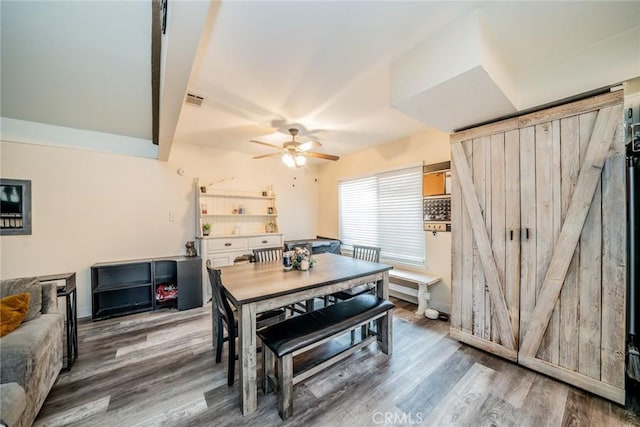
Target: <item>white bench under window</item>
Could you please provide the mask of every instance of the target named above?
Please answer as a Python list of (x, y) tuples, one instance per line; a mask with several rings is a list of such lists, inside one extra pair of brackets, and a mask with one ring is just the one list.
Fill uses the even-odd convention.
[[(424, 315), (426, 310), (429, 308), (428, 303), (430, 298), (430, 294), (428, 290), (429, 286), (440, 281), (442, 277), (439, 277), (425, 273), (403, 270), (395, 268), (389, 271), (389, 291), (392, 296), (413, 303), (417, 300), (418, 306), (416, 314)], [(417, 289), (406, 285), (406, 283), (412, 283), (418, 285)]]

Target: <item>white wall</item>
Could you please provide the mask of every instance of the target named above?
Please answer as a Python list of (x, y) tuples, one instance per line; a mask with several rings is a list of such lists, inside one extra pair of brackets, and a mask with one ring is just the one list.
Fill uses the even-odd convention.
[[(450, 160), (448, 133), (431, 130), (405, 139), (371, 148), (343, 157), (338, 162), (322, 164), (319, 169), (320, 189), (320, 214), (318, 218), (318, 234), (331, 237), (339, 237), (338, 208), (338, 180), (381, 171), (396, 169), (413, 165), (436, 163)], [(431, 287), (431, 307), (450, 313), (451, 295), (451, 233), (439, 233), (435, 236), (430, 232), (425, 232), (426, 271), (441, 277), (442, 281)]]
[[(197, 146), (175, 145), (169, 162), (128, 156), (57, 147), (1, 141), (0, 146), (0, 174), (3, 178), (28, 179), (32, 181), (32, 199), (33, 227), (31, 236), (0, 236), (0, 278), (9, 278), (76, 271), (77, 275), (79, 316), (83, 317), (91, 314), (90, 283), (90, 266), (97, 262), (184, 254), (186, 240), (194, 240), (195, 214), (194, 178), (200, 177), (202, 183), (225, 179), (224, 188), (259, 190), (272, 183), (277, 197), (280, 229), (286, 239), (314, 237), (317, 220), (317, 186), (313, 167), (292, 171), (274, 159), (254, 160), (247, 154), (209, 149)], [(169, 222), (169, 211), (175, 214), (176, 222)], [(183, 176), (177, 174), (179, 168), (186, 170)]]

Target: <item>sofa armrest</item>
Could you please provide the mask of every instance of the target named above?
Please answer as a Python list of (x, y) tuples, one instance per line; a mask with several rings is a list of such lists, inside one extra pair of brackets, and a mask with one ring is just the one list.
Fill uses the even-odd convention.
[(13, 383), (0, 384), (0, 419), (3, 424), (2, 425), (12, 426), (18, 424), (26, 407), (26, 397), (25, 390), (18, 383), (12, 382)]
[(47, 283), (41, 283), (42, 289), (42, 308), (41, 312), (44, 314), (53, 313), (59, 313), (57, 299), (57, 284), (54, 282), (49, 282)]

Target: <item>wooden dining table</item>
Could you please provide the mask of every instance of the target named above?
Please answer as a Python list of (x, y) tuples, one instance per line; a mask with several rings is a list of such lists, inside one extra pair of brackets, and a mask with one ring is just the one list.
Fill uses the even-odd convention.
[[(336, 254), (327, 253), (314, 255), (317, 262), (311, 269), (305, 271), (293, 270), (285, 271), (281, 261), (243, 264), (222, 267), (222, 281), (228, 298), (238, 311), (239, 388), (241, 409), (244, 416), (257, 410), (257, 380), (256, 331), (256, 315), (260, 313), (330, 294), (367, 283), (376, 283), (376, 292), (379, 297), (388, 299), (388, 273), (393, 267), (385, 264), (370, 262)], [(378, 319), (379, 337), (385, 334), (388, 328), (390, 337), (392, 325), (391, 317), (387, 316), (387, 321)], [(384, 350), (390, 355), (392, 342)]]

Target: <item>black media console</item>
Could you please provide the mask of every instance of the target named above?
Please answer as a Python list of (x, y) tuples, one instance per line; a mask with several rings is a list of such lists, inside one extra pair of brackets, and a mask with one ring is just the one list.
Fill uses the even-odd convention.
[(175, 256), (159, 258), (100, 263), (94, 264), (91, 268), (92, 308), (92, 319), (97, 320), (144, 311), (148, 311), (163, 308), (176, 308), (180, 311), (202, 306), (202, 261), (200, 257)]

